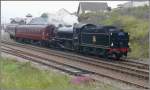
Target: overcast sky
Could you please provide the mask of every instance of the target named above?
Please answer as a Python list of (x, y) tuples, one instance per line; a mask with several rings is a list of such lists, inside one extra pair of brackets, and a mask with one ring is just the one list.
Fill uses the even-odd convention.
[[(18, 17), (24, 17), (29, 13), (33, 15), (34, 17), (38, 17), (39, 16), (44, 12), (54, 13), (55, 12), (62, 8), (66, 9), (67, 10), (72, 13), (72, 12), (76, 12), (78, 8), (79, 2), (83, 2), (81, 1), (1, 1), (1, 17), (2, 23), (5, 22), (9, 22), (10, 17), (11, 18)], [(116, 8), (118, 4), (121, 4), (126, 2), (128, 1), (91, 1), (94, 2), (106, 2), (109, 4), (107, 5), (113, 8)], [(88, 2), (90, 2), (89, 0)]]

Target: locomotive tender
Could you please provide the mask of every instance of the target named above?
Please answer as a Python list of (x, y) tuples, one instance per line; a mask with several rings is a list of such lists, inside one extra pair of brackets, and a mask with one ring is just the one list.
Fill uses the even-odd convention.
[(88, 54), (96, 55), (100, 56), (117, 58), (118, 59), (124, 56), (127, 56), (128, 51), (129, 47), (128, 43), (129, 41), (129, 36), (127, 32), (125, 32), (118, 28), (114, 26), (106, 26), (90, 24), (75, 24), (74, 26), (70, 26), (62, 27), (64, 26), (58, 27), (57, 28), (53, 25), (17, 25), (14, 27), (8, 26), (9, 30), (10, 28), (14, 29), (12, 30), (13, 34), (8, 30), (11, 38), (18, 40), (32, 42), (30, 43), (37, 42), (38, 42), (45, 45), (62, 48), (71, 50)]

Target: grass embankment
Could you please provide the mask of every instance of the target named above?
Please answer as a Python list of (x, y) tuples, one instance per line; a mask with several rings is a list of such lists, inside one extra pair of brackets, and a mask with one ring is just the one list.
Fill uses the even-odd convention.
[(71, 78), (70, 77), (66, 75), (62, 75), (52, 71), (42, 70), (40, 70), (30, 65), (32, 64), (28, 62), (24, 63), (21, 63), (15, 60), (9, 59), (0, 58), (0, 64), (1, 68), (0, 79), (1, 77), (0, 87), (4, 89), (34, 89), (58, 90), (120, 90), (109, 85), (99, 84), (97, 87), (97, 84), (87, 85), (74, 85), (71, 83), (70, 82)]

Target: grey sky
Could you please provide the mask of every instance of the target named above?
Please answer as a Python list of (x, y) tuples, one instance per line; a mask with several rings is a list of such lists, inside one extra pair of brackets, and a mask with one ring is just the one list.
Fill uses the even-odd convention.
[[(67, 10), (72, 13), (72, 12), (76, 12), (80, 1), (2, 1), (1, 4), (1, 17), (2, 23), (5, 22), (9, 22), (10, 17), (11, 18), (18, 17), (25, 17), (26, 14), (31, 13), (34, 17), (38, 17), (39, 16), (44, 12), (54, 13), (55, 12), (62, 8), (66, 9)], [(121, 4), (126, 2), (128, 1), (91, 1), (94, 2), (107, 2), (109, 6), (113, 8), (117, 7), (118, 4)]]

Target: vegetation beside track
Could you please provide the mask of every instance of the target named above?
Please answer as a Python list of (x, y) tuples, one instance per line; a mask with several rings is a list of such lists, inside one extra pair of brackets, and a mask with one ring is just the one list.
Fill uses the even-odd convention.
[(71, 78), (69, 76), (61, 74), (56, 73), (56, 72), (44, 70), (40, 70), (32, 66), (30, 62), (19, 62), (13, 59), (4, 58), (0, 58), (1, 70), (0, 77), (1, 78), (0, 87), (3, 89), (37, 89), (60, 90), (120, 90), (112, 86), (104, 84), (98, 84), (94, 83), (87, 85), (84, 84), (80, 85), (74, 85), (71, 83), (70, 82)]

